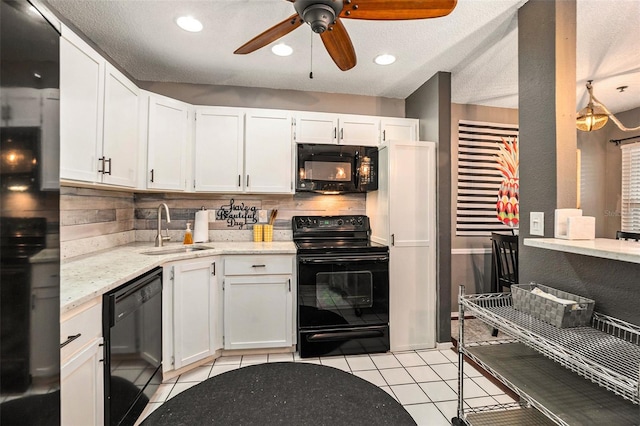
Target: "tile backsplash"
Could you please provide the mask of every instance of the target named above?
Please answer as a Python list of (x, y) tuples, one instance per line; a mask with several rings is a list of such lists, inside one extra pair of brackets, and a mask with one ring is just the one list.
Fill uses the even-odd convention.
[[(182, 241), (187, 222), (194, 222), (195, 212), (203, 208), (216, 211), (216, 220), (209, 222), (209, 241), (250, 241), (252, 237), (253, 214), (260, 210), (267, 210), (268, 215), (273, 209), (279, 210), (274, 226), (274, 240), (291, 240), (291, 217), (297, 215), (320, 215), (365, 214), (366, 194), (325, 195), (302, 193), (291, 195), (174, 193), (144, 193), (65, 186), (60, 189), (60, 218), (61, 258), (66, 259), (136, 241), (153, 241), (157, 231), (157, 215), (159, 203), (167, 203), (172, 221), (168, 225), (171, 241)], [(161, 227), (167, 230), (167, 223), (163, 214)], [(243, 224), (247, 216), (249, 224)], [(229, 210), (236, 214), (228, 215)]]

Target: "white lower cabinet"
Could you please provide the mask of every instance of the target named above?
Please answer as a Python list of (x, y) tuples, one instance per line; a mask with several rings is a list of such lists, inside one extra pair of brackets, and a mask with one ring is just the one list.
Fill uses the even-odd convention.
[(293, 274), (295, 257), (290, 255), (243, 255), (225, 257), (224, 296), (224, 349), (243, 349), (289, 347), (294, 343), (294, 317), (293, 304), (295, 289), (295, 283)]
[(60, 331), (61, 337), (61, 375), (60, 379), (61, 389), (61, 424), (67, 426), (102, 425), (104, 421), (104, 353), (102, 333), (102, 307), (101, 298), (97, 298), (73, 311), (61, 319)]
[(163, 372), (178, 369), (213, 355), (222, 346), (221, 339), (220, 315), (221, 311), (218, 281), (217, 277), (219, 257), (208, 257), (178, 262), (174, 262), (164, 266), (163, 315)]

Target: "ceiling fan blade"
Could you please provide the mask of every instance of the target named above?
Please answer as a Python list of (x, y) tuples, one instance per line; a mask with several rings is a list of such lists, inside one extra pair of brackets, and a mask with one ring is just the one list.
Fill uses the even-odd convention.
[(339, 18), (336, 18), (336, 22), (325, 31), (320, 34), (323, 42), (329, 54), (337, 65), (342, 71), (346, 71), (352, 68), (356, 65), (356, 56), (354, 48), (346, 29)]
[(299, 17), (297, 13), (263, 32), (246, 43), (233, 52), (236, 54), (247, 54), (259, 49), (284, 36), (300, 26), (304, 22)]
[(351, 4), (345, 4), (343, 9), (340, 14), (341, 18), (359, 19), (368, 20), (404, 20), (434, 18), (448, 15), (456, 6), (457, 0), (352, 0)]

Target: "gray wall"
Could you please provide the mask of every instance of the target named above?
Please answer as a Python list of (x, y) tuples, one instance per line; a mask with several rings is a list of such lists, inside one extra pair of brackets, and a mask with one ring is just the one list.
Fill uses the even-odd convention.
[(455, 218), (457, 194), (458, 142), (458, 120), (469, 120), (510, 124), (518, 124), (518, 110), (514, 109), (465, 104), (451, 104), (451, 200), (450, 204), (451, 218), (451, 245), (453, 252), (451, 258), (451, 312), (459, 311), (457, 299), (460, 285), (465, 285), (465, 292), (469, 294), (476, 293), (490, 292), (491, 258), (491, 242), (490, 237), (479, 237), (455, 236)]
[(437, 142), (437, 227), (438, 231), (437, 244), (437, 331), (436, 338), (438, 342), (448, 342), (451, 338), (450, 302), (451, 294), (451, 200), (451, 150), (450, 146), (451, 136), (451, 74), (446, 72), (438, 72), (406, 99), (406, 117), (411, 118), (416, 118), (420, 120), (420, 139)]
[[(529, 212), (534, 211), (545, 211), (545, 237), (553, 236), (553, 212), (556, 207), (571, 207), (571, 196), (576, 200), (575, 178), (576, 174), (576, 129), (564, 130), (562, 124), (567, 122), (573, 126), (575, 102), (575, 66), (567, 66), (561, 52), (569, 50), (566, 45), (561, 48), (557, 46), (572, 42), (569, 37), (555, 37), (564, 30), (563, 25), (572, 25), (572, 19), (565, 16), (566, 10), (557, 10), (573, 7), (573, 27), (575, 31), (575, 2), (564, 0), (530, 0), (519, 11), (519, 48), (520, 138), (522, 145), (520, 156), (521, 237), (529, 237)], [(527, 247), (520, 244), (520, 281), (534, 281), (594, 299), (598, 311), (640, 325), (640, 312), (637, 307), (640, 265), (630, 263)], [(564, 115), (556, 102), (557, 98), (571, 105), (571, 114)], [(567, 149), (573, 149), (572, 155), (564, 155)]]
[(221, 86), (197, 84), (140, 81), (136, 83), (143, 89), (196, 105), (205, 105), (260, 108), (280, 109), (367, 115), (375, 115), (393, 117), (405, 117), (405, 101), (401, 99), (355, 95), (287, 90), (230, 86)]

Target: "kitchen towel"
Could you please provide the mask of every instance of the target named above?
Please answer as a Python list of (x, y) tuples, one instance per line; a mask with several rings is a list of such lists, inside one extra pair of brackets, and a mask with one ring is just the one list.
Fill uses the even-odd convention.
[(208, 214), (207, 210), (203, 209), (196, 212), (195, 215), (195, 222), (194, 227), (193, 238), (194, 242), (201, 243), (205, 243), (209, 241), (209, 231), (208, 227), (209, 225)]

